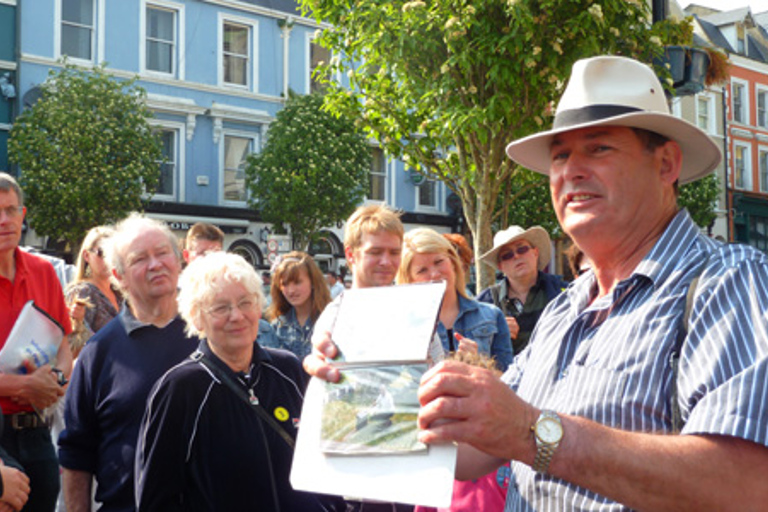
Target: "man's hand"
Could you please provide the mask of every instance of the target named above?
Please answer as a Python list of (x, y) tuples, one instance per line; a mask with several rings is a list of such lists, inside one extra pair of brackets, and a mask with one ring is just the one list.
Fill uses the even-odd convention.
[(0, 498), (0, 512), (4, 510), (10, 510), (17, 511), (21, 510), (26, 503), (30, 492), (29, 479), (26, 474), (13, 467), (7, 466), (0, 462), (0, 477), (3, 483), (3, 492)]
[(331, 339), (331, 332), (325, 332), (318, 336), (312, 336), (313, 351), (303, 360), (303, 366), (306, 372), (312, 376), (334, 383), (340, 380), (340, 371), (326, 361), (336, 358), (338, 354), (338, 349)]
[(514, 317), (508, 317), (505, 317), (510, 333), (512, 339), (517, 339), (519, 332), (519, 325)]
[(468, 444), (489, 455), (506, 460), (516, 459), (531, 464), (535, 455), (535, 443), (530, 427), (535, 423), (539, 411), (521, 399), (491, 371), (453, 361), (445, 361), (432, 368), (423, 376), (419, 390), (420, 409), (418, 419), (420, 441), (427, 443), (459, 442)]
[(44, 409), (55, 403), (59, 398), (64, 395), (64, 389), (59, 385), (57, 377), (53, 372), (50, 365), (43, 365), (30, 373), (23, 378), (17, 394), (15, 398), (16, 403), (29, 404), (38, 409)]

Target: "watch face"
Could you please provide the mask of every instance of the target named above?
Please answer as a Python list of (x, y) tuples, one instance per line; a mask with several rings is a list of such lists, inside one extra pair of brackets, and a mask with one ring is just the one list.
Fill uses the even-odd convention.
[(559, 442), (562, 437), (562, 426), (556, 419), (546, 417), (548, 418), (543, 418), (537, 423), (536, 432), (537, 437), (544, 443), (551, 444)]

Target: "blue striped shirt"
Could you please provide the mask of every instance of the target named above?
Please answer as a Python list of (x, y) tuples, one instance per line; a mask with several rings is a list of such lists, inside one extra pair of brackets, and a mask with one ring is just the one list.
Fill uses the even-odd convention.
[[(740, 437), (766, 446), (768, 442), (768, 256), (748, 246), (720, 244), (702, 235), (684, 210), (676, 215), (655, 245), (627, 279), (620, 282), (611, 293), (590, 303), (597, 282), (591, 272), (578, 279), (546, 309), (535, 329), (530, 346), (517, 358), (503, 378), (523, 398), (538, 407), (585, 418), (626, 431), (653, 433), (672, 432), (670, 398), (674, 388), (670, 357), (677, 347), (689, 285), (698, 274), (701, 278), (695, 288), (688, 330), (681, 352), (677, 381), (678, 401), (684, 425), (682, 434), (717, 434)], [(515, 461), (505, 511), (592, 510), (628, 510), (624, 506), (588, 490), (550, 476), (537, 474), (527, 465)]]

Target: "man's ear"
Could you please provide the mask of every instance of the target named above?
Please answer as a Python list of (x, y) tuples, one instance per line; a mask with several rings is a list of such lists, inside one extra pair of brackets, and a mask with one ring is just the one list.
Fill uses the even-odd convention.
[(657, 149), (660, 153), (660, 175), (663, 181), (670, 184), (670, 185), (678, 181), (680, 175), (682, 164), (682, 153), (678, 143), (671, 140)]
[(354, 266), (355, 260), (355, 253), (353, 248), (349, 247), (345, 247), (344, 251), (345, 255), (345, 257), (350, 267)]

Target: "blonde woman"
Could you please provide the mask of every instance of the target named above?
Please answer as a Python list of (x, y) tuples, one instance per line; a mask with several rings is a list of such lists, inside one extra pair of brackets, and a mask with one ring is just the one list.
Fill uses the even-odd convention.
[(81, 246), (76, 263), (76, 275), (74, 280), (68, 287), (66, 291), (67, 302), (70, 306), (71, 316), (75, 323), (75, 330), (82, 332), (72, 347), (74, 357), (87, 339), (99, 330), (117, 315), (123, 303), (123, 296), (113, 283), (110, 269), (104, 257), (106, 242), (113, 233), (113, 228), (105, 226), (99, 226), (89, 230)]
[(438, 333), (444, 348), (447, 352), (455, 352), (460, 348), (459, 343), (465, 338), (476, 342), (478, 353), (492, 356), (500, 370), (504, 371), (511, 362), (513, 357), (509, 331), (504, 317), (500, 310), (494, 306), (477, 302), (466, 295), (465, 277), (461, 260), (450, 242), (432, 229), (420, 228), (407, 232), (404, 237), (402, 258), (397, 277), (397, 284), (445, 280), (447, 285), (439, 316)]
[[(495, 306), (475, 301), (467, 296), (462, 262), (451, 242), (433, 230), (426, 228), (420, 228), (407, 232), (404, 237), (402, 258), (397, 277), (398, 284), (418, 282), (445, 281), (447, 285), (440, 311), (437, 331), (445, 350), (449, 352), (473, 352), (465, 347), (470, 339), (477, 344), (476, 350), (486, 365), (494, 365), (503, 372), (512, 361), (512, 345), (507, 324), (502, 312)], [(494, 512), (503, 510), (507, 489), (509, 465), (505, 466), (478, 479), (464, 482), (455, 480), (451, 507), (443, 509), (434, 509), (426, 507), (417, 507), (415, 512), (472, 512), (479, 510)], [(490, 361), (481, 356), (492, 357)]]

